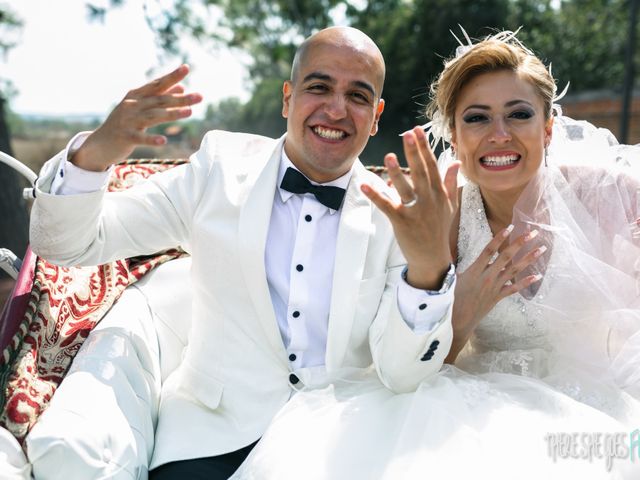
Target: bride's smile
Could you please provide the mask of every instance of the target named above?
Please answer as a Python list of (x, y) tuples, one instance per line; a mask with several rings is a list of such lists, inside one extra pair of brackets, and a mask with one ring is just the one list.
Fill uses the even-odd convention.
[(520, 74), (505, 70), (478, 75), (462, 88), (456, 110), (452, 139), (465, 176), (485, 190), (496, 192), (505, 191), (521, 191), (537, 171), (543, 159), (545, 146), (550, 140), (552, 121), (545, 120), (543, 103), (532, 84)]

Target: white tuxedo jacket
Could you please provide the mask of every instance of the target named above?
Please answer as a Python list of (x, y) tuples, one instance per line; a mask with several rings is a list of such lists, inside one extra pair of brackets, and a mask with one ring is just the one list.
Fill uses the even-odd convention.
[[(151, 469), (171, 461), (222, 454), (250, 444), (261, 436), (275, 414), (301, 385), (313, 387), (318, 368), (291, 370), (272, 306), (265, 272), (264, 253), (284, 137), (278, 140), (252, 135), (215, 131), (207, 134), (199, 151), (192, 156), (190, 163), (159, 174), (124, 192), (55, 196), (48, 193), (61, 158), (54, 158), (45, 166), (37, 183), (37, 196), (32, 212), (31, 239), (33, 250), (42, 257), (62, 265), (93, 265), (125, 257), (150, 253), (180, 245), (192, 255), (193, 315), (189, 341), (180, 367), (167, 378), (163, 390)], [(414, 390), (420, 382), (440, 369), (452, 340), (450, 310), (430, 334), (416, 335), (401, 318), (396, 304), (397, 283), (405, 261), (394, 238), (390, 221), (360, 192), (359, 185), (365, 181), (386, 190), (384, 182), (357, 162), (343, 203), (337, 242), (326, 354), (326, 374), (334, 375), (346, 368), (365, 368), (373, 363), (383, 383), (397, 392)], [(427, 359), (424, 354), (436, 339), (442, 345)], [(295, 387), (288, 379), (293, 372), (302, 380)]]

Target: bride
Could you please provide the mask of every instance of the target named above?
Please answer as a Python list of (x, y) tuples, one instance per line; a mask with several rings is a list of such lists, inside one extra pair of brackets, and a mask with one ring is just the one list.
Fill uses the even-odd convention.
[[(640, 479), (640, 226), (640, 148), (620, 146), (607, 132), (562, 116), (555, 102), (556, 82), (540, 60), (507, 31), (476, 44), (462, 45), (432, 86), (430, 134), (452, 146), (441, 157), (441, 163), (461, 162), (460, 208), (452, 232), (452, 251), (458, 274), (453, 316), (454, 338), (447, 367), (412, 393), (394, 395), (378, 383), (371, 372), (345, 373), (324, 389), (299, 393), (286, 405), (233, 479), (422, 479), (426, 478), (561, 479)], [(429, 155), (425, 133), (416, 128), (412, 133), (422, 146), (422, 156)]]

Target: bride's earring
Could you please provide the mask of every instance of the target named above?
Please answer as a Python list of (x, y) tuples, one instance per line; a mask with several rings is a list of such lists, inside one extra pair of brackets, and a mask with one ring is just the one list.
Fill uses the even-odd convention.
[(547, 159), (548, 155), (548, 148), (549, 147), (545, 146), (544, 151), (544, 164), (546, 168), (548, 165)]
[(545, 134), (544, 151), (544, 163), (545, 167), (548, 167), (548, 149), (551, 139), (550, 135), (548, 133), (546, 136)]

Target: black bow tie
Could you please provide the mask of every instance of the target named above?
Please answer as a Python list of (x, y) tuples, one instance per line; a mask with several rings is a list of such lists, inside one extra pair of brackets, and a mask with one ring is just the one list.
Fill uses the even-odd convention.
[(280, 188), (295, 194), (312, 193), (320, 203), (334, 210), (339, 210), (345, 195), (345, 189), (333, 186), (324, 186), (314, 185), (301, 173), (293, 168), (288, 167), (281, 183)]

